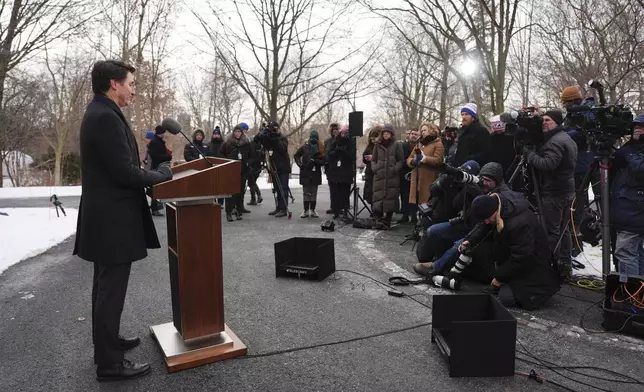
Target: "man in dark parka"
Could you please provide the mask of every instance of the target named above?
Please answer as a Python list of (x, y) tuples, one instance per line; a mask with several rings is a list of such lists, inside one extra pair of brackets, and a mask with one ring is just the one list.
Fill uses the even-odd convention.
[(124, 352), (139, 344), (139, 338), (124, 339), (119, 336), (120, 321), (132, 262), (145, 258), (149, 248), (161, 248), (143, 188), (172, 179), (172, 174), (168, 162), (160, 164), (156, 170), (142, 169), (136, 140), (120, 108), (129, 105), (135, 93), (133, 76), (134, 68), (120, 61), (98, 61), (92, 69), (92, 88), (95, 95), (86, 110), (80, 129), (80, 142), (82, 193), (79, 210), (75, 247), (73, 253), (83, 259), (94, 263), (94, 273), (92, 297), (94, 355), (98, 381), (128, 379), (140, 376), (149, 371), (149, 364), (136, 364), (124, 359)]

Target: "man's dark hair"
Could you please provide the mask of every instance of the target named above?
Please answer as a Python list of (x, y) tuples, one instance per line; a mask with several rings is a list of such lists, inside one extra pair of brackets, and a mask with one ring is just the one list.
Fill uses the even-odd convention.
[(136, 68), (124, 62), (116, 60), (105, 60), (103, 61), (99, 61), (94, 64), (91, 74), (92, 84), (92, 89), (95, 94), (105, 94), (109, 89), (111, 80), (116, 80), (120, 82), (124, 81), (127, 77), (128, 72), (134, 73)]

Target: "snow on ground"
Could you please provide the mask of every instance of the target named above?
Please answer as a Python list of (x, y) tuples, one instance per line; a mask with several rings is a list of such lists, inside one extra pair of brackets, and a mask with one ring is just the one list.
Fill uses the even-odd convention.
[(66, 217), (61, 213), (58, 219), (55, 209), (51, 208), (6, 208), (0, 209), (0, 274), (10, 266), (22, 260), (35, 256), (60, 243), (76, 231), (77, 209), (65, 209)]
[[(584, 252), (575, 257), (574, 259), (584, 265), (585, 265), (585, 269), (573, 269), (573, 275), (587, 275), (594, 276), (601, 280), (603, 274), (602, 272), (603, 268), (602, 263), (602, 249), (601, 244), (593, 248), (590, 244), (583, 242)], [(611, 259), (611, 272), (614, 268)]]
[(34, 187), (14, 187), (0, 188), (0, 199), (15, 198), (49, 198), (55, 193), (58, 197), (65, 196), (81, 196), (81, 186), (62, 186), (58, 187), (52, 186), (36, 186)]

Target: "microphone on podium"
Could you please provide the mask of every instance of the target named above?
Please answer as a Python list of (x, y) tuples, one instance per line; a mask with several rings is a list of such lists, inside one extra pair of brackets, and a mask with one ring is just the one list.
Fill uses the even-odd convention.
[(161, 123), (161, 127), (165, 129), (168, 132), (174, 135), (181, 134), (200, 154), (212, 167), (215, 164), (209, 160), (206, 156), (202, 154), (200, 149), (195, 146), (191, 139), (186, 136), (182, 131), (182, 127), (177, 121), (172, 118), (167, 117), (163, 119)]

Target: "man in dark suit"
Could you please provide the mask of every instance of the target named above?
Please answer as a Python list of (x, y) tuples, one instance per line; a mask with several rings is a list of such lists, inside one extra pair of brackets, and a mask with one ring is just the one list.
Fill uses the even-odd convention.
[(81, 126), (80, 141), (82, 192), (79, 210), (74, 254), (85, 260), (95, 263), (92, 296), (94, 359), (97, 366), (97, 380), (102, 381), (129, 379), (146, 374), (149, 370), (149, 364), (136, 364), (124, 359), (124, 352), (137, 346), (140, 342), (139, 338), (125, 339), (119, 336), (120, 321), (132, 262), (145, 258), (149, 248), (161, 248), (143, 188), (172, 179), (169, 163), (160, 164), (156, 170), (142, 169), (136, 140), (120, 108), (129, 105), (135, 93), (133, 76), (134, 68), (120, 61), (100, 61), (95, 63), (91, 74), (94, 97), (87, 107)]

